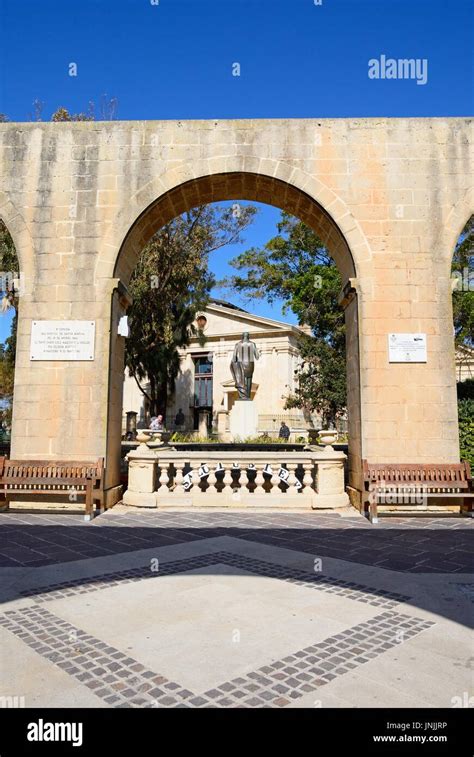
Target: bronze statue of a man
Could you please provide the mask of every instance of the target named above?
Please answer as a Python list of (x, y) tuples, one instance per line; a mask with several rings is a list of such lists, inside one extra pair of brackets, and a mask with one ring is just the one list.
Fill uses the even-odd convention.
[(248, 332), (242, 333), (242, 339), (235, 346), (232, 360), (230, 365), (230, 369), (235, 382), (236, 388), (239, 394), (239, 399), (251, 400), (251, 392), (252, 378), (254, 370), (254, 363), (260, 356), (256, 345), (249, 338)]

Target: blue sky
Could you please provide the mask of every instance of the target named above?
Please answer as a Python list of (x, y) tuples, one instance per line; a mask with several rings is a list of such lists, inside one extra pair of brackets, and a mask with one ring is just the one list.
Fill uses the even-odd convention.
[[(313, 0), (158, 0), (95, 0), (0, 0), (0, 110), (14, 120), (30, 120), (35, 98), (44, 102), (43, 119), (47, 119), (60, 104), (73, 111), (85, 110), (91, 99), (98, 105), (103, 94), (117, 98), (119, 119), (170, 119), (260, 117), (456, 116), (472, 114), (473, 92), (472, 40), (473, 36), (473, 0), (323, 0), (320, 6)], [(375, 80), (368, 78), (368, 60), (382, 56), (397, 58), (419, 58), (428, 60), (428, 82), (422, 86), (411, 80)], [(263, 244), (274, 232), (279, 212), (265, 207), (246, 237), (247, 246)], [(219, 277), (236, 250), (226, 250), (212, 261)], [(262, 305), (257, 312), (281, 317), (280, 310)], [(0, 340), (4, 339), (9, 319), (0, 317)], [(241, 76), (232, 76), (232, 63), (241, 65)], [(77, 77), (69, 76), (69, 64), (77, 64)]]

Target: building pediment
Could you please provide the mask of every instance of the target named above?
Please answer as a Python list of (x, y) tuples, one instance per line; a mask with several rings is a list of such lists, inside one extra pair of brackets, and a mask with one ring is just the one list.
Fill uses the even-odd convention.
[(197, 321), (207, 339), (231, 336), (239, 338), (244, 331), (255, 337), (259, 335), (299, 335), (305, 331), (297, 326), (272, 319), (252, 314), (240, 309), (210, 302), (204, 311), (197, 314)]

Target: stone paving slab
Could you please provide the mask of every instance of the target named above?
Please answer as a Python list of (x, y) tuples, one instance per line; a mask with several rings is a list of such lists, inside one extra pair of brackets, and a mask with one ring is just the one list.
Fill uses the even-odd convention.
[[(203, 692), (195, 692), (162, 674), (155, 672), (111, 645), (85, 632), (42, 607), (35, 606), (27, 609), (9, 611), (0, 616), (0, 624), (43, 657), (85, 686), (111, 706), (165, 707), (178, 706), (204, 707), (208, 706), (283, 707), (310, 691), (316, 691), (336, 678), (382, 654), (387, 650), (430, 627), (432, 623), (392, 611), (388, 611), (292, 653), (260, 667), (253, 671), (215, 685)], [(404, 636), (396, 635), (399, 630)]]
[[(467, 630), (452, 622), (438, 622), (419, 635), (389, 650), (380, 658), (371, 660), (360, 670), (341, 679), (333, 680), (321, 694), (323, 706), (331, 706), (325, 703), (326, 695), (345, 700), (348, 707), (350, 701), (358, 701), (361, 706), (380, 707), (389, 702), (391, 707), (428, 707), (453, 708), (453, 697), (473, 694), (473, 660), (472, 636)], [(438, 649), (441, 640), (442, 650)], [(299, 706), (305, 706), (303, 700)], [(307, 699), (306, 705), (311, 706)]]
[(23, 707), (82, 707), (101, 708), (109, 706), (104, 700), (93, 694), (91, 690), (77, 684), (76, 680), (70, 676), (68, 672), (55, 665), (45, 656), (39, 654), (21, 638), (7, 630), (0, 622), (0, 697), (17, 697), (17, 704)]
[[(441, 525), (388, 527), (376, 531), (362, 519), (331, 514), (263, 513), (134, 513), (115, 509), (88, 525), (69, 516), (0, 515), (0, 533), (4, 539), (14, 532), (22, 555), (26, 545), (42, 550), (41, 566), (19, 560), (2, 569), (0, 632), (9, 657), (0, 667), (0, 696), (20, 694), (35, 704), (54, 707), (62, 689), (64, 706), (149, 707), (297, 707), (361, 706), (426, 707), (449, 706), (452, 697), (469, 690), (474, 656), (469, 628), (473, 618), (473, 582), (463, 555), (470, 538), (470, 521), (449, 519)], [(400, 545), (400, 556), (393, 570), (373, 562), (379, 539), (386, 550)], [(422, 545), (421, 557), (440, 566), (424, 573), (411, 568), (410, 544)], [(343, 558), (331, 556), (331, 544), (341, 539), (357, 543)], [(448, 570), (441, 572), (441, 550), (444, 538), (450, 557)], [(91, 534), (98, 534), (93, 550), (86, 547)]]
[[(141, 582), (135, 585), (132, 597), (127, 586), (112, 587), (87, 596), (87, 617), (83, 617), (86, 598), (79, 595), (72, 599), (57, 600), (46, 605), (50, 611), (95, 635), (99, 635), (146, 666), (180, 682), (187, 688), (200, 692), (259, 667), (263, 663), (283, 656), (296, 648), (324, 638), (345, 628), (348, 619), (336, 620), (329, 614), (318, 612), (311, 593), (303, 588), (278, 580), (259, 577), (221, 564), (214, 564), (212, 576), (200, 569), (167, 577), (161, 582)], [(354, 621), (372, 616), (375, 610), (359, 606), (354, 614)], [(137, 618), (131, 627), (130, 617)]]

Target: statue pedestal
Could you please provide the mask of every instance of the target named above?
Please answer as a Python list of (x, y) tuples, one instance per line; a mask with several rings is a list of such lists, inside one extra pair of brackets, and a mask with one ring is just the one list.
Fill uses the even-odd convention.
[(232, 441), (242, 441), (249, 437), (255, 437), (257, 433), (258, 414), (255, 403), (251, 400), (236, 400), (229, 414), (229, 428)]

